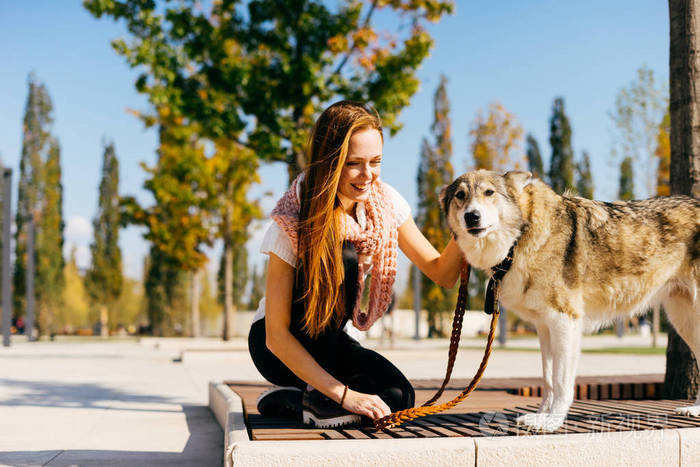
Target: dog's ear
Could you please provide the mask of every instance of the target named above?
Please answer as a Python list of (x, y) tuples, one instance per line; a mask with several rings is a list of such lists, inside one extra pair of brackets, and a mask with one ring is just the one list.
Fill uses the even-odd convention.
[(507, 184), (514, 189), (516, 193), (520, 193), (526, 185), (528, 185), (532, 180), (532, 174), (527, 171), (509, 171), (504, 176)]
[(440, 191), (439, 196), (439, 202), (444, 214), (447, 215), (447, 211), (449, 206), (449, 202), (450, 202), (447, 195), (447, 191), (449, 187), (449, 185), (443, 185), (443, 186)]

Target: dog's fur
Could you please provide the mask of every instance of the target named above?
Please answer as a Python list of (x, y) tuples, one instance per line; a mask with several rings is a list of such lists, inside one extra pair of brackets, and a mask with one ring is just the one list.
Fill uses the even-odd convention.
[[(475, 267), (488, 271), (503, 260), (514, 244), (513, 264), (500, 285), (500, 302), (536, 326), (541, 347), (544, 379), (543, 399), (538, 413), (521, 416), (517, 422), (537, 431), (554, 431), (562, 425), (574, 397), (574, 385), (582, 330), (610, 321), (617, 316), (643, 312), (651, 306), (661, 303), (673, 325), (700, 362), (700, 301), (698, 294), (700, 275), (700, 201), (684, 196), (675, 196), (639, 201), (604, 203), (567, 195), (561, 196), (526, 172), (510, 172), (504, 175), (482, 170), (463, 174), (441, 192), (441, 200), (449, 227), (469, 263)], [(700, 396), (693, 406), (676, 409), (680, 414), (700, 416)]]

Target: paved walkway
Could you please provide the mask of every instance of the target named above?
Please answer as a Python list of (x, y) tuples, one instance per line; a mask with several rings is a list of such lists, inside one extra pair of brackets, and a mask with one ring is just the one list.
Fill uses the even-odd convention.
[(49, 343), (18, 344), (0, 351), (0, 465), (128, 465), (132, 466), (171, 465), (222, 465), (223, 433), (208, 409), (204, 382), (196, 381), (187, 367), (173, 362), (173, 352), (144, 347), (135, 342)]
[[(144, 339), (140, 342), (133, 341), (43, 342), (36, 343), (16, 342), (9, 348), (0, 349), (0, 465), (168, 465), (217, 466), (222, 464), (223, 433), (207, 407), (208, 382), (212, 380), (262, 380), (248, 356), (245, 339), (238, 339), (225, 343), (209, 339)], [(425, 341), (400, 340), (393, 349), (378, 348), (411, 378), (441, 378), (444, 372), (448, 344), (447, 340)], [(579, 375), (654, 373), (663, 373), (665, 362), (664, 355), (584, 354), (581, 359)], [(495, 349), (485, 377), (539, 376), (541, 371), (540, 352), (500, 351)], [(461, 349), (453, 377), (471, 377), (481, 358), (481, 350)], [(584, 346), (610, 347), (608, 343), (587, 337)], [(626, 342), (612, 341), (622, 346), (640, 345), (631, 339)], [(512, 341), (516, 347), (525, 347), (525, 341)], [(482, 341), (476, 340), (465, 344), (480, 346)], [(377, 348), (376, 340), (365, 344)]]

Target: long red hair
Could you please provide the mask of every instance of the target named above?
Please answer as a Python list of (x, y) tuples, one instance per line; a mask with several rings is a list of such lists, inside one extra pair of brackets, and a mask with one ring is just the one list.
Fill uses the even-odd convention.
[(368, 129), (375, 129), (382, 133), (381, 121), (375, 110), (360, 103), (349, 101), (340, 101), (327, 108), (316, 121), (308, 142), (309, 164), (301, 187), (298, 241), (298, 254), (305, 277), (306, 290), (303, 296), (305, 304), (304, 330), (312, 337), (316, 337), (330, 325), (339, 326), (345, 314), (345, 302), (343, 282), (344, 272), (342, 257), (342, 243), (344, 239), (343, 224), (344, 211), (337, 196), (339, 181), (347, 157), (350, 139), (354, 133)]

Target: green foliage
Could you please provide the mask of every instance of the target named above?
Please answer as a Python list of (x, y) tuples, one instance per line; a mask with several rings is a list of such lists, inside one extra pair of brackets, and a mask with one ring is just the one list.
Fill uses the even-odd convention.
[(641, 197), (652, 196), (655, 192), (657, 169), (657, 162), (655, 154), (659, 125), (668, 106), (668, 91), (664, 84), (657, 84), (654, 72), (645, 65), (638, 69), (636, 79), (630, 82), (628, 86), (621, 88), (616, 97), (613, 111), (608, 114), (614, 126), (614, 136), (613, 153), (616, 158), (618, 154), (623, 158), (629, 157), (635, 162), (637, 175), (639, 178), (637, 186), (643, 186), (646, 192), (638, 194)]
[(585, 198), (593, 199), (594, 195), (594, 186), (590, 163), (590, 158), (587, 152), (584, 150), (581, 161), (580, 160), (576, 165), (577, 178), (576, 187), (578, 195)]
[[(201, 249), (205, 245), (211, 245), (213, 239), (211, 211), (215, 205), (213, 178), (204, 153), (204, 147), (193, 127), (179, 125), (170, 121), (163, 121), (159, 130), (160, 143), (157, 163), (153, 168), (142, 164), (142, 168), (151, 176), (144, 184), (145, 188), (152, 193), (156, 203), (148, 209), (142, 208), (131, 198), (125, 198), (122, 203), (130, 219), (134, 222), (146, 226), (148, 230), (144, 236), (165, 254), (173, 266), (183, 270), (197, 270), (205, 264), (207, 259)], [(161, 114), (166, 111), (161, 108)]]
[(31, 218), (39, 215), (41, 208), (40, 202), (43, 197), (44, 164), (48, 157), (51, 146), (55, 144), (51, 135), (51, 126), (53, 122), (52, 112), (53, 106), (47, 90), (44, 84), (38, 82), (34, 75), (29, 75), (28, 84), (29, 89), (23, 122), (23, 132), (22, 151), (19, 168), (18, 198), (15, 222), (16, 226), (15, 235), (15, 264), (13, 274), (13, 311), (18, 316), (24, 315), (25, 308), (28, 226)]
[(207, 268), (203, 268), (202, 273), (202, 277), (201, 284), (202, 282), (200, 301), (200, 312), (202, 317), (206, 319), (213, 319), (221, 315), (221, 307), (216, 297), (213, 293), (212, 288), (211, 279)]
[(492, 170), (503, 172), (513, 169), (521, 169), (524, 165), (520, 155), (514, 152), (520, 148), (523, 130), (514, 115), (508, 111), (499, 102), (491, 102), (486, 116), (480, 108), (469, 133), (472, 140), (471, 148), (474, 164), (473, 168)]
[(528, 170), (536, 177), (544, 181), (545, 173), (543, 163), (538, 142), (532, 134), (528, 134), (526, 138), (526, 155), (528, 163)]
[(571, 191), (575, 190), (574, 181), (574, 156), (571, 141), (571, 135), (572, 133), (568, 118), (565, 112), (563, 98), (559, 97), (554, 100), (550, 122), (550, 143), (552, 151), (550, 162), (549, 180), (552, 187), (557, 193), (562, 193), (567, 190)]
[[(147, 230), (144, 236), (160, 252), (154, 257), (154, 270), (147, 280), (146, 292), (149, 297), (148, 316), (160, 321), (152, 324), (154, 332), (162, 332), (156, 329), (162, 325), (166, 306), (172, 313), (174, 309), (171, 300), (165, 301), (161, 295), (164, 289), (172, 288), (175, 271), (196, 271), (206, 263), (207, 259), (201, 248), (205, 245), (211, 245), (214, 237), (215, 213), (218, 199), (215, 195), (215, 185), (211, 165), (205, 155), (204, 146), (194, 125), (184, 125), (181, 118), (173, 118), (168, 105), (163, 105), (158, 110), (160, 143), (156, 167), (142, 166), (150, 175), (143, 186), (151, 192), (155, 200), (155, 205), (144, 209), (131, 197), (122, 198), (121, 203), (124, 217), (127, 221), (145, 226)], [(186, 319), (176, 319), (171, 315), (174, 325), (182, 326)], [(194, 316), (199, 313), (196, 308), (191, 310)], [(158, 279), (166, 282), (157, 285)], [(192, 329), (195, 335), (199, 331)]]
[[(125, 22), (131, 39), (112, 41), (113, 48), (132, 66), (143, 70), (136, 83), (137, 90), (147, 94), (156, 107), (168, 101), (175, 114), (201, 126), (203, 134), (212, 139), (231, 138), (250, 148), (262, 160), (285, 160), (294, 175), (305, 163), (304, 148), (308, 132), (315, 118), (328, 103), (341, 97), (369, 101), (377, 108), (392, 133), (402, 127), (397, 118), (418, 88), (417, 70), (434, 43), (424, 27), (427, 22), (436, 22), (454, 7), (450, 0), (376, 0), (370, 3), (351, 0), (329, 3), (316, 0), (293, 0), (216, 1), (205, 9), (197, 1), (163, 2), (136, 0), (84, 0), (84, 6), (96, 17), (108, 16)], [(382, 21), (396, 27), (397, 32), (375, 29), (373, 20), (379, 10), (397, 13), (398, 21)]]
[[(434, 245), (443, 249), (450, 240), (450, 232), (444, 225), (439, 194), (440, 189), (454, 179), (454, 172), (451, 161), (452, 154), (450, 106), (446, 90), (447, 79), (443, 76), (434, 96), (434, 120), (431, 128), (435, 141), (433, 145), (424, 138), (417, 176), (418, 200), (417, 224), (425, 237)], [(427, 311), (430, 330), (430, 334), (442, 332), (440, 316), (450, 312), (454, 302), (456, 289), (445, 290), (421, 274), (421, 294), (423, 306)]]
[(170, 257), (166, 255), (156, 246), (152, 244), (146, 263), (144, 286), (146, 297), (146, 315), (151, 327), (151, 333), (155, 336), (173, 335), (178, 325), (181, 333), (184, 324), (184, 273), (175, 266)]
[(63, 203), (63, 192), (61, 180), (60, 149), (57, 142), (54, 138), (50, 144), (48, 158), (44, 166), (44, 183), (42, 189), (42, 207), (37, 224), (36, 247), (36, 275), (35, 292), (37, 308), (37, 325), (42, 334), (55, 332), (54, 317), (62, 305), (63, 290), (65, 286), (63, 273), (65, 264), (63, 253), (64, 238), (63, 233), (64, 226), (62, 209)]
[(110, 329), (118, 329), (122, 326), (127, 329), (133, 325), (134, 327), (144, 316), (144, 298), (143, 287), (140, 281), (135, 280), (128, 277), (123, 277), (119, 295), (112, 304), (110, 311), (109, 323)]
[(94, 320), (90, 320), (89, 307), (89, 298), (77, 265), (75, 256), (76, 250), (74, 246), (70, 254), (70, 258), (63, 271), (65, 287), (63, 291), (63, 305), (58, 311), (55, 318), (56, 325), (59, 330), (63, 329), (67, 330), (79, 328), (89, 328)]
[(121, 251), (118, 243), (119, 239), (120, 218), (119, 203), (119, 173), (118, 162), (113, 143), (105, 146), (103, 155), (102, 176), (99, 188), (98, 210), (93, 222), (93, 231), (94, 237), (90, 246), (92, 262), (91, 266), (86, 275), (86, 285), (92, 300), (94, 304), (106, 306), (112, 315), (115, 311), (113, 304), (121, 296), (123, 280), (122, 271)]
[(620, 175), (618, 197), (619, 200), (626, 201), (630, 200), (634, 198), (634, 181), (633, 160), (629, 155), (628, 157), (624, 158), (620, 166)]

